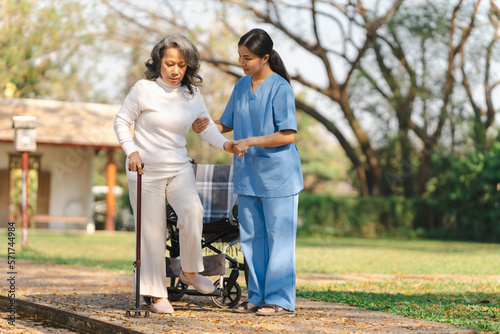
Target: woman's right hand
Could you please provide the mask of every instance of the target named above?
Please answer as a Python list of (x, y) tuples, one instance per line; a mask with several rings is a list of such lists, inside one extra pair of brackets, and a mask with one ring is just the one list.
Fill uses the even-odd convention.
[(144, 164), (142, 160), (142, 159), (137, 151), (131, 153), (128, 157), (129, 160), (128, 165), (129, 170), (134, 172), (139, 171), (139, 174), (144, 174), (144, 169), (145, 171)]
[(209, 125), (210, 121), (210, 119), (208, 118), (199, 118), (195, 120), (192, 125), (192, 130), (196, 133), (200, 133)]

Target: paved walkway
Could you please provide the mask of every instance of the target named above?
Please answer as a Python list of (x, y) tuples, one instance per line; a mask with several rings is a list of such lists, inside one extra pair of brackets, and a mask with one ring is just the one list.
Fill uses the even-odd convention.
[[(132, 275), (112, 272), (100, 269), (35, 263), (27, 261), (17, 261), (16, 295), (20, 299), (30, 301), (122, 326), (146, 333), (337, 333), (474, 333), (470, 330), (440, 323), (418, 320), (376, 311), (369, 311), (337, 304), (298, 299), (296, 312), (282, 317), (262, 317), (251, 314), (238, 314), (216, 307), (209, 297), (184, 296), (180, 301), (172, 303), (176, 311), (173, 315), (152, 314), (149, 318), (130, 318), (125, 316), (125, 311), (135, 308), (135, 296), (131, 291)], [(56, 331), (40, 327), (36, 329), (27, 329), (28, 325), (23, 319), (17, 319), (15, 329), (4, 320), (0, 320), (0, 332), (21, 333), (73, 333), (69, 331)]]

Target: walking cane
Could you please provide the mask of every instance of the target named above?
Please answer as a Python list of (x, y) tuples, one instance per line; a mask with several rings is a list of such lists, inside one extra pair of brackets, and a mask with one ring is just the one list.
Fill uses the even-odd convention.
[[(136, 259), (134, 263), (134, 267), (136, 287), (136, 307), (133, 311), (133, 316), (131, 311), (126, 311), (126, 316), (137, 318), (141, 316), (140, 297), (140, 278), (141, 256), (141, 210), (142, 180), (142, 176), (139, 172), (139, 170), (137, 167), (137, 203), (136, 214), (137, 218), (136, 229)], [(144, 317), (149, 317), (149, 311), (145, 310), (144, 313)], [(142, 163), (141, 168), (144, 168), (144, 163)]]

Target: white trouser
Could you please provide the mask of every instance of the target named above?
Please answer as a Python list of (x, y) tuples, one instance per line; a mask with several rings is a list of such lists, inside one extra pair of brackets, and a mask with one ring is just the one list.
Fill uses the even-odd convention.
[[(166, 225), (166, 201), (170, 204), (178, 216), (177, 226), (179, 230), (180, 256), (181, 265), (183, 272), (200, 272), (204, 270), (202, 257), (201, 242), (203, 223), (203, 208), (197, 190), (194, 174), (189, 172), (152, 182), (142, 182), (141, 248), (140, 295), (163, 298), (167, 298), (165, 257), (167, 232)], [(129, 192), (130, 200), (134, 213), (135, 222), (137, 222), (136, 210), (137, 204), (137, 182), (129, 179)]]

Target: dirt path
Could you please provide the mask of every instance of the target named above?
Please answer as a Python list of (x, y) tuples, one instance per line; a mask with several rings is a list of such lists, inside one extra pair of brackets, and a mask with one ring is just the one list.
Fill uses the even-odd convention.
[[(124, 311), (135, 308), (135, 295), (130, 292), (132, 275), (120, 274), (100, 269), (35, 263), (27, 261), (18, 261), (17, 268), (16, 294), (19, 299), (35, 302), (137, 330), (146, 333), (337, 333), (474, 333), (468, 329), (455, 327), (450, 325), (414, 319), (375, 311), (369, 311), (337, 304), (298, 299), (296, 312), (282, 317), (261, 317), (250, 314), (237, 314), (224, 309), (216, 308), (209, 297), (184, 297), (178, 302), (172, 303), (176, 311), (173, 315), (165, 315), (151, 314), (150, 318), (127, 318)], [(22, 333), (41, 333), (44, 331), (26, 330), (20, 322), (16, 328), (9, 327), (5, 321), (0, 321), (1, 332)], [(315, 281), (320, 280), (331, 281), (346, 279), (339, 275), (312, 275), (307, 277), (298, 277), (299, 282), (303, 280)], [(362, 275), (358, 279), (367, 279), (370, 277)]]

